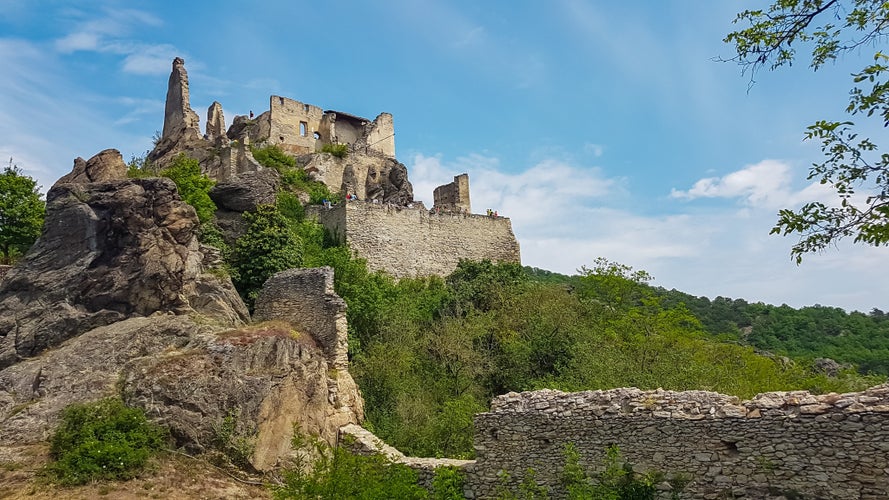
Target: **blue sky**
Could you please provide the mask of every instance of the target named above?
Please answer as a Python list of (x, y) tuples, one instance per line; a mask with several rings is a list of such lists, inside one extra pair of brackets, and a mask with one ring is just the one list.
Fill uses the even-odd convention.
[(737, 11), (766, 5), (764, 1), (667, 0), (655, 2), (614, 2), (587, 0), (505, 1), (383, 0), (372, 2), (347, 1), (179, 2), (0, 0), (0, 158), (10, 158), (46, 188), (70, 169), (75, 156), (87, 158), (105, 148), (119, 148), (126, 158), (144, 153), (163, 124), (163, 101), (172, 58), (183, 57), (190, 77), (192, 106), (205, 122), (207, 106), (220, 100), (228, 125), (235, 115), (267, 110), (269, 96), (275, 94), (372, 118), (384, 110), (395, 115), (397, 157), (407, 165), (417, 198), (430, 201), (432, 188), (468, 171), (475, 213), (492, 207), (512, 219), (525, 264), (570, 274), (600, 256), (651, 272), (657, 285), (711, 297), (723, 296), (797, 306), (820, 304), (862, 310), (889, 309), (888, 249), (843, 244), (794, 265), (789, 257), (793, 239), (768, 235), (778, 209), (829, 197), (829, 191), (805, 181), (808, 165), (819, 159), (819, 145), (801, 141), (806, 126), (819, 118), (841, 119), (852, 73), (870, 54), (854, 54), (814, 74), (803, 63), (779, 72), (758, 74), (753, 87), (737, 66), (712, 61), (732, 53), (721, 41)]

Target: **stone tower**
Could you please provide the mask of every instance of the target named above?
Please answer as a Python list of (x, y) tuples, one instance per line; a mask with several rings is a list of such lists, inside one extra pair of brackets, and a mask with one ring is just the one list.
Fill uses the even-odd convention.
[(469, 183), (468, 174), (464, 173), (454, 177), (454, 182), (440, 186), (435, 189), (433, 194), (434, 200), (434, 208), (442, 211), (471, 213), (470, 197), (469, 192)]

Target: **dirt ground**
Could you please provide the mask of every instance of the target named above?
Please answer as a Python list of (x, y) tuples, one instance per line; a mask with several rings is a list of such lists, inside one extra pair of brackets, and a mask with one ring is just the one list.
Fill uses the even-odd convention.
[(77, 487), (63, 487), (52, 484), (39, 473), (48, 459), (48, 450), (46, 446), (30, 446), (11, 449), (0, 449), (0, 499), (59, 500), (89, 499), (112, 500), (139, 499), (271, 499), (270, 490), (264, 486), (241, 483), (205, 461), (171, 453), (167, 453), (153, 460), (139, 477), (123, 482), (99, 482)]

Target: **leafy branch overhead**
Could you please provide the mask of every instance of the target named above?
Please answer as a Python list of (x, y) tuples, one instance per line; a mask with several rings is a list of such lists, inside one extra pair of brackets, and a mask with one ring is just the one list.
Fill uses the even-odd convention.
[[(736, 62), (753, 78), (758, 70), (764, 67), (770, 70), (791, 65), (798, 56), (797, 49), (804, 47), (810, 51), (810, 67), (816, 71), (844, 54), (855, 55), (869, 48), (875, 49), (872, 59), (859, 72), (852, 74), (852, 86), (845, 111), (864, 120), (878, 118), (884, 128), (889, 126), (889, 83), (886, 76), (889, 59), (879, 48), (889, 36), (889, 3), (877, 0), (777, 0), (765, 10), (747, 10), (738, 14), (734, 22), (748, 27), (728, 34), (724, 41), (734, 46), (737, 55), (724, 61)], [(856, 133), (856, 122), (820, 120), (808, 127), (805, 139), (820, 141), (824, 160), (811, 166), (808, 177), (832, 188), (838, 198), (833, 204), (818, 200), (807, 203), (798, 210), (782, 209), (772, 234), (799, 235), (799, 241), (792, 247), (791, 254), (798, 264), (805, 253), (820, 251), (846, 237), (851, 237), (855, 242), (878, 246), (889, 244), (889, 154), (879, 152), (877, 143)]]

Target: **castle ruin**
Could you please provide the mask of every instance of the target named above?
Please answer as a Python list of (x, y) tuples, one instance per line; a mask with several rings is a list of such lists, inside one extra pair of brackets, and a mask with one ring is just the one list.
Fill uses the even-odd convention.
[[(312, 206), (307, 212), (340, 241), (347, 243), (359, 256), (366, 258), (371, 269), (385, 271), (397, 277), (450, 274), (461, 259), (520, 262), (520, 251), (509, 218), (471, 215), (468, 173), (456, 175), (453, 182), (434, 189), (434, 205), (431, 212), (414, 198), (406, 167), (396, 159), (393, 116), (385, 111), (372, 120), (343, 112), (330, 110), (281, 96), (271, 95), (268, 109), (257, 116), (236, 116), (227, 131), (222, 105), (214, 101), (208, 109), (205, 133), (201, 135), (198, 115), (191, 109), (188, 77), (182, 58), (173, 59), (168, 85), (163, 132), (147, 159), (159, 167), (165, 166), (181, 153), (197, 159), (203, 172), (219, 183), (235, 183), (246, 174), (264, 169), (253, 156), (250, 146), (276, 146), (294, 158), (310, 179), (324, 183), (331, 191), (348, 195), (348, 202), (326, 207)], [(328, 145), (342, 146), (345, 154), (335, 155), (324, 152)]]

